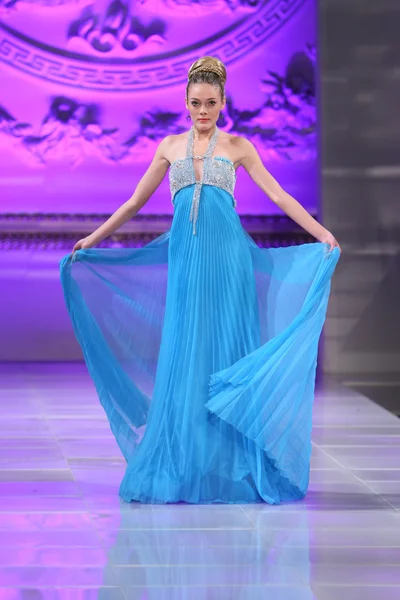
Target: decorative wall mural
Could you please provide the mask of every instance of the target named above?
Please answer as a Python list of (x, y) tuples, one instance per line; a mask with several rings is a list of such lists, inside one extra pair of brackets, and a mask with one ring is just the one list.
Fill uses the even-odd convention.
[[(315, 29), (314, 0), (131, 0), (0, 0), (0, 160), (12, 177), (1, 210), (54, 210), (54, 201), (61, 211), (91, 211), (93, 202), (105, 213), (127, 197), (150, 161), (156, 146), (165, 135), (183, 132), (188, 129), (184, 104), (184, 92), (189, 65), (203, 54), (218, 56), (228, 66), (227, 102), (220, 128), (235, 135), (244, 135), (256, 145), (263, 159), (284, 186), (309, 207), (316, 208), (316, 170)], [(249, 213), (271, 210), (261, 192), (239, 174), (237, 192), (245, 198), (237, 207)], [(166, 212), (170, 210), (167, 185), (162, 185), (149, 210)]]
[[(62, 26), (54, 42), (43, 25), (38, 30), (34, 22), (17, 28), (11, 22), (21, 20), (13, 15), (0, 22), (0, 60), (15, 68), (45, 80), (79, 88), (109, 91), (127, 91), (152, 89), (171, 85), (185, 81), (188, 67), (200, 55), (216, 55), (228, 65), (235, 62), (269, 39), (275, 33), (291, 18), (306, 0), (267, 0), (263, 2), (224, 2), (224, 6), (231, 6), (231, 10), (221, 20), (215, 12), (221, 2), (200, 3), (195, 11), (188, 1), (178, 11), (166, 12), (164, 18), (155, 18), (157, 3), (161, 12), (165, 3), (159, 2), (122, 2), (118, 0), (110, 3), (97, 2), (76, 19), (64, 23), (65, 11), (62, 16)], [(123, 50), (116, 57), (103, 56), (103, 48)], [(125, 52), (136, 50), (136, 61), (126, 57)], [(88, 43), (76, 46), (77, 37)], [(157, 42), (153, 39), (149, 49), (144, 46), (153, 36)], [(60, 44), (60, 38), (67, 37), (67, 43)], [(166, 42), (161, 55), (159, 46)], [(97, 11), (103, 4), (105, 9), (102, 13)], [(173, 3), (177, 8), (179, 1)]]
[[(187, 15), (188, 12), (197, 14), (215, 12), (213, 11), (227, 9), (232, 11), (242, 7), (246, 7), (255, 10), (263, 3), (262, 0), (137, 0), (135, 3), (136, 7), (150, 7), (154, 10), (161, 10), (164, 12), (173, 11), (176, 15), (176, 11), (180, 11)], [(38, 6), (49, 8), (70, 4), (74, 4), (79, 3), (94, 6), (99, 3), (94, 0), (0, 0), (0, 7), (8, 9), (14, 8), (17, 4), (25, 7)], [(131, 3), (127, 2), (123, 3), (127, 5)]]
[(85, 41), (95, 51), (104, 55), (111, 53), (115, 50), (124, 51), (128, 53), (133, 53), (144, 46), (147, 53), (156, 50), (162, 50), (166, 43), (165, 33), (166, 29), (166, 22), (159, 18), (152, 19), (148, 24), (141, 21), (139, 17), (133, 16), (129, 10), (129, 2), (118, 0), (113, 0), (107, 8), (105, 14), (96, 13), (93, 6), (85, 8), (79, 18), (71, 23), (68, 32), (68, 40), (80, 39)]
[[(104, 128), (101, 123), (101, 109), (99, 105), (80, 103), (66, 96), (53, 98), (48, 112), (36, 132), (31, 124), (18, 122), (8, 111), (0, 106), (0, 133), (10, 136), (26, 151), (25, 158), (32, 157), (41, 163), (68, 157), (72, 165), (82, 162), (88, 153), (116, 163), (126, 159), (138, 160), (144, 147), (155, 146), (165, 135), (181, 133), (187, 129), (184, 113), (174, 113), (153, 109), (142, 115), (134, 127), (134, 133), (121, 132), (118, 127)], [(313, 48), (308, 48), (308, 54), (298, 51), (291, 59), (284, 75), (268, 72), (260, 84), (266, 95), (265, 101), (258, 107), (250, 111), (236, 108), (233, 97), (228, 96), (223, 123), (220, 128), (237, 135), (244, 135), (257, 143), (258, 148), (271, 158), (280, 157), (287, 158), (308, 159), (315, 154), (315, 139), (316, 117)]]

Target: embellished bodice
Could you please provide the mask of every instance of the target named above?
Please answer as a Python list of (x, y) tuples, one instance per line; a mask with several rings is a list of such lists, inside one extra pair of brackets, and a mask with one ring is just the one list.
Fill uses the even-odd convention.
[[(196, 226), (200, 200), (202, 185), (212, 185), (224, 190), (232, 196), (234, 207), (236, 204), (234, 197), (234, 192), (236, 180), (235, 168), (233, 162), (226, 157), (218, 156), (213, 156), (218, 134), (218, 129), (217, 127), (210, 141), (205, 155), (201, 157), (193, 157), (194, 131), (192, 127), (188, 135), (188, 140), (186, 157), (181, 159), (176, 160), (171, 164), (169, 174), (171, 198), (173, 204), (175, 196), (179, 190), (190, 185), (195, 185), (191, 210), (190, 219), (193, 223), (193, 233), (196, 234)], [(194, 167), (194, 160), (202, 158), (203, 162), (202, 177), (200, 181), (196, 179), (196, 175)]]
[[(233, 163), (225, 157), (216, 156), (209, 159), (204, 159), (204, 170), (202, 183), (208, 185), (213, 185), (223, 189), (233, 196), (235, 187), (236, 179), (235, 169)], [(196, 180), (193, 166), (193, 162), (191, 158), (185, 158), (174, 161), (171, 165), (169, 174), (171, 195), (172, 202), (178, 190), (189, 185), (195, 184)]]

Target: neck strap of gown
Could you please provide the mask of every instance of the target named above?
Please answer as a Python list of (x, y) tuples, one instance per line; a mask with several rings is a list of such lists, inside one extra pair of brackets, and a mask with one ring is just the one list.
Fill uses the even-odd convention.
[[(218, 137), (219, 131), (217, 125), (209, 141), (206, 152), (204, 155), (204, 158), (211, 158), (214, 152), (216, 145)], [(194, 158), (193, 154), (194, 146), (194, 127), (193, 125), (189, 131), (188, 136), (186, 156), (188, 158)]]
[[(201, 181), (196, 180), (194, 189), (189, 221), (193, 223), (193, 234), (196, 235), (196, 227), (199, 209), (200, 198), (202, 185), (204, 178), (204, 172), (208, 165), (207, 164), (208, 161), (204, 161), (203, 165)], [(218, 127), (216, 127), (209, 141), (206, 152), (202, 158), (207, 159), (211, 158), (215, 149), (219, 132)], [(192, 125), (188, 135), (187, 150), (186, 157), (189, 158), (194, 159), (193, 153), (194, 145), (194, 128)], [(195, 178), (194, 166), (192, 162), (193, 173)]]

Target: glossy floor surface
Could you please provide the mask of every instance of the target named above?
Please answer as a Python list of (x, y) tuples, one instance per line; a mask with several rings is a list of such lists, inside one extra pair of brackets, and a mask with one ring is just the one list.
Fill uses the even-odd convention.
[(0, 368), (0, 600), (156, 600), (384, 600), (400, 599), (400, 420), (367, 399), (328, 381), (317, 390), (314, 416), (312, 469), (309, 493), (304, 501), (290, 505), (204, 506), (178, 505), (156, 506), (122, 503), (117, 494), (125, 466), (83, 365), (18, 365), (2, 364)]

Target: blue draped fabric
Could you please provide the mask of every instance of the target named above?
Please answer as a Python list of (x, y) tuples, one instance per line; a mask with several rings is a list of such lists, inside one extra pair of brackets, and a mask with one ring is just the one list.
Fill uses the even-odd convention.
[(187, 185), (175, 195), (175, 211), (171, 230), (141, 249), (93, 249), (77, 251), (73, 261), (66, 255), (61, 264), (61, 276), (66, 302), (87, 366), (127, 466), (119, 492), (124, 500), (157, 503), (184, 501), (194, 503), (228, 503), (267, 502), (273, 504), (304, 497), (308, 486), (311, 445), (312, 410), (318, 342), (326, 314), (331, 278), (339, 257), (338, 248), (329, 253), (327, 244), (315, 243), (276, 249), (259, 249), (242, 227), (229, 192), (214, 185), (203, 185), (196, 236), (189, 218), (195, 185)]

